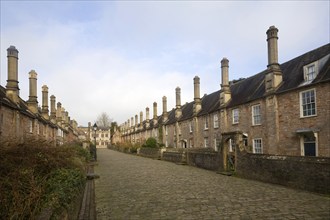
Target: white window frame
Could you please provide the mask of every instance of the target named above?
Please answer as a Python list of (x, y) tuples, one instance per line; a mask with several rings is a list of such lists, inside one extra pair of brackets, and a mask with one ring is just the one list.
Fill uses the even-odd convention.
[(219, 118), (217, 113), (216, 112), (213, 116), (213, 120), (214, 128), (218, 128), (219, 126)]
[(214, 147), (215, 151), (218, 151), (218, 139), (216, 138), (214, 138)]
[(204, 137), (204, 147), (207, 148), (209, 147), (209, 141), (208, 137)]
[(35, 119), (34, 123), (35, 121), (36, 132), (38, 136), (40, 133), (40, 128), (39, 123), (37, 119)]
[(167, 137), (168, 133), (168, 129), (166, 125), (165, 127), (165, 134)]
[(193, 138), (190, 138), (189, 141), (189, 147), (192, 148), (193, 148), (194, 144), (193, 141), (194, 143)]
[[(316, 90), (314, 89), (308, 89), (310, 90), (306, 90), (299, 93), (300, 109), (300, 116), (301, 118), (312, 117), (317, 116), (317, 111), (316, 94)], [(314, 96), (313, 102), (309, 102), (304, 104), (303, 101), (303, 94), (311, 93), (312, 91)], [(307, 112), (312, 111), (314, 106), (314, 114), (308, 114), (304, 115), (304, 105), (312, 105), (311, 109), (307, 109)], [(308, 97), (309, 99), (311, 98), (309, 97)]]
[(29, 120), (29, 133), (33, 133), (33, 121), (31, 120)]
[(191, 120), (189, 123), (189, 130), (191, 134), (193, 131), (193, 122)]
[(209, 126), (208, 127), (209, 122), (208, 124), (208, 118), (207, 115), (204, 119), (204, 130), (208, 130)]
[[(305, 66), (304, 67), (304, 81), (308, 83), (312, 82), (317, 76), (318, 74), (318, 61), (316, 61), (314, 62), (309, 64)], [(310, 75), (311, 75), (309, 71), (313, 66), (314, 68), (313, 77), (310, 77)]]
[(234, 142), (230, 137), (229, 142), (229, 150), (228, 148), (229, 152), (234, 152), (235, 144)]
[[(252, 109), (252, 125), (261, 125), (261, 105), (259, 104), (255, 104), (257, 105), (253, 105), (251, 109)], [(259, 109), (257, 113), (256, 110), (258, 109)]]
[(253, 153), (256, 154), (261, 154), (263, 153), (262, 140), (261, 138), (257, 138), (253, 139)]
[(233, 109), (232, 112), (232, 124), (238, 124), (239, 122), (239, 109), (237, 108), (235, 109)]

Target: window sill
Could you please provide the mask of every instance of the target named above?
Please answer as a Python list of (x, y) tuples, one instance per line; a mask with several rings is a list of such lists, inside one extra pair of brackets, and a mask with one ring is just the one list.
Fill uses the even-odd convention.
[(308, 118), (317, 117), (317, 113), (316, 115), (302, 116), (300, 116), (300, 119)]

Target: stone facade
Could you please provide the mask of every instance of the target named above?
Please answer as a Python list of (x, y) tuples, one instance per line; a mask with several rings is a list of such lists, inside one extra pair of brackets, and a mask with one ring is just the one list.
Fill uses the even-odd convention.
[(267, 30), (268, 64), (266, 69), (248, 78), (229, 81), (229, 60), (225, 57), (221, 62), (221, 69), (222, 81), (220, 90), (200, 98), (199, 91), (200, 80), (197, 76), (193, 78), (194, 86), (194, 101), (181, 105), (180, 91), (177, 87), (175, 91), (176, 99), (176, 107), (167, 112), (166, 97), (163, 97), (163, 113), (158, 116), (158, 122), (155, 126), (152, 121), (147, 124), (140, 113), (140, 124), (135, 119), (135, 126), (129, 121), (121, 125), (121, 140), (135, 143), (144, 141), (151, 136), (155, 137), (167, 147), (182, 148), (211, 148), (215, 150), (224, 149), (227, 155), (234, 154), (237, 143), (233, 135), (236, 131), (241, 133), (243, 146), (251, 153), (281, 155), (330, 157), (330, 116), (329, 112), (330, 88), (330, 44), (325, 45), (286, 62), (281, 64), (278, 63), (278, 52), (277, 47), (278, 29), (272, 26)]
[(0, 140), (6, 142), (16, 141), (21, 142), (27, 139), (37, 139), (52, 142), (56, 145), (60, 145), (66, 142), (71, 142), (77, 140), (78, 135), (77, 130), (77, 122), (74, 120), (70, 120), (68, 112), (61, 108), (57, 109), (59, 114), (55, 116), (53, 111), (57, 111), (53, 105), (55, 101), (55, 96), (51, 96), (51, 114), (49, 116), (48, 103), (48, 88), (46, 85), (42, 86), (42, 107), (38, 106), (37, 87), (37, 74), (35, 70), (31, 70), (29, 73), (29, 80), (30, 84), (29, 93), (29, 99), (25, 102), (19, 95), (18, 66), (18, 51), (14, 46), (10, 46), (7, 50), (8, 64), (8, 78), (6, 88), (5, 88), (0, 85)]
[(89, 141), (93, 143), (96, 141), (96, 148), (107, 148), (110, 144), (111, 146), (111, 140), (112, 136), (111, 135), (111, 131), (110, 127), (97, 127), (96, 131), (93, 130), (93, 126), (92, 128), (90, 121), (88, 124), (88, 127), (84, 127), (80, 126), (79, 128), (81, 136), (80, 139), (83, 141)]

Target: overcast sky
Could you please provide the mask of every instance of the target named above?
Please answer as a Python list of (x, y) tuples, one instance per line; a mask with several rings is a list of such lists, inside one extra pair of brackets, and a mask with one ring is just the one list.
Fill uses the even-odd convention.
[(329, 43), (329, 19), (329, 1), (174, 1), (1, 1), (1, 85), (5, 87), (7, 78), (7, 48), (13, 44), (19, 51), (19, 79), (20, 95), (24, 100), (28, 100), (28, 72), (33, 69), (38, 73), (38, 99), (41, 106), (41, 87), (46, 84), (49, 88), (49, 95), (56, 95), (56, 102), (61, 102), (71, 118), (76, 120), (80, 126), (86, 126), (88, 122), (94, 122), (99, 114), (106, 112), (112, 119), (120, 124), (143, 111), (145, 116), (145, 108), (149, 106), (151, 118), (153, 101), (158, 103), (158, 114), (162, 113), (162, 96), (168, 96), (168, 111), (175, 106), (175, 87), (181, 87), (181, 104), (193, 101), (193, 79), (197, 74), (201, 80), (201, 96), (220, 90), (220, 60), (224, 57), (229, 58), (229, 76), (230, 80), (251, 76), (264, 70), (267, 65), (267, 53), (266, 30), (274, 24), (279, 30), (279, 62), (282, 63), (311, 50)]

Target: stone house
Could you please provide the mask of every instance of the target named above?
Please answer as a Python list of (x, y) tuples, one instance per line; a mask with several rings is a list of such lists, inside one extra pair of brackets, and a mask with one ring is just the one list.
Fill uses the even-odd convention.
[(81, 135), (80, 139), (88, 142), (90, 141), (93, 143), (97, 142), (96, 143), (96, 148), (107, 148), (107, 146), (111, 144), (111, 131), (110, 127), (106, 127), (98, 126), (94, 132), (93, 127), (92, 125), (91, 127), (91, 122), (89, 122), (87, 127), (80, 126), (79, 128)]
[(25, 102), (19, 95), (18, 66), (18, 51), (14, 46), (10, 46), (7, 50), (8, 64), (8, 76), (6, 88), (5, 88), (0, 85), (0, 137), (1, 141), (17, 141), (21, 142), (30, 138), (43, 140), (51, 142), (55, 144), (60, 145), (66, 142), (71, 142), (77, 140), (77, 123), (75, 120), (71, 120), (67, 111), (62, 107), (60, 102), (57, 103), (57, 109), (55, 106), (56, 98), (52, 95), (50, 98), (50, 112), (49, 114), (48, 93), (48, 88), (46, 85), (42, 86), (42, 106), (38, 106), (37, 87), (37, 74), (33, 69), (29, 73), (29, 99)]
[[(107, 146), (111, 144), (111, 132), (110, 127), (98, 127), (96, 133), (96, 147), (99, 148), (107, 148)], [(94, 137), (92, 133), (91, 135), (91, 138)]]
[[(137, 124), (137, 114), (134, 127), (129, 120), (121, 126), (122, 141), (128, 141), (137, 142), (142, 141), (151, 136), (155, 137), (167, 147), (182, 148), (211, 148), (215, 150), (222, 148), (230, 153), (235, 151), (236, 142), (240, 141), (247, 150), (254, 153), (265, 154), (304, 156), (321, 156), (330, 157), (330, 115), (329, 111), (330, 89), (330, 44), (322, 46), (281, 64), (278, 63), (278, 29), (272, 25), (267, 31), (268, 64), (266, 69), (248, 78), (229, 81), (229, 60), (225, 57), (221, 62), (221, 89), (211, 94), (200, 97), (200, 80), (197, 75), (194, 79), (194, 101), (181, 105), (180, 88), (176, 87), (176, 107), (167, 112), (166, 96), (163, 97), (163, 112), (158, 118), (157, 129), (153, 128), (154, 124), (146, 125), (141, 111), (139, 124)], [(240, 139), (235, 138), (239, 133)], [(154, 130), (150, 133), (146, 132)]]

